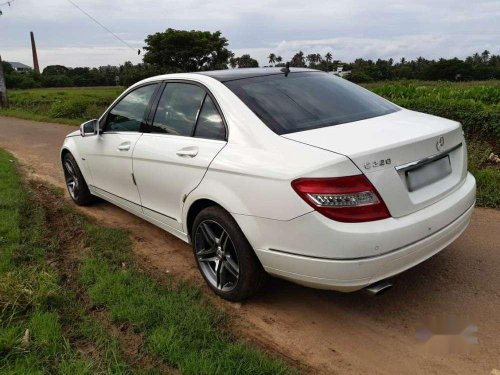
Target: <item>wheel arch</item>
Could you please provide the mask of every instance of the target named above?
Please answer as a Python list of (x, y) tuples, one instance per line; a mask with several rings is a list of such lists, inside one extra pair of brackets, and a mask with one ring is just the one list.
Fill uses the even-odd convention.
[(72, 153), (69, 148), (65, 147), (64, 146), (61, 150), (60, 155), (60, 160), (62, 164), (64, 161), (64, 159), (65, 155), (69, 154), (73, 154)]
[(187, 210), (185, 222), (186, 224), (186, 231), (191, 239), (192, 237), (192, 227), (195, 219), (198, 214), (204, 209), (213, 206), (217, 206), (227, 211), (222, 205), (209, 198), (200, 198), (191, 202)]
[(60, 151), (60, 156), (61, 168), (63, 165), (63, 159), (68, 153), (73, 156), (85, 180), (88, 185), (92, 181), (90, 172), (87, 167), (86, 163), (83, 160), (78, 149), (77, 144), (73, 138), (75, 137), (69, 137), (65, 139), (65, 140)]

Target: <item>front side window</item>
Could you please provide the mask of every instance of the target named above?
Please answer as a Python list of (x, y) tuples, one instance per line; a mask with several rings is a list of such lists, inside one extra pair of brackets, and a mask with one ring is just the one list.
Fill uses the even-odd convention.
[(106, 124), (106, 131), (139, 131), (145, 120), (145, 113), (148, 107), (149, 102), (157, 86), (157, 84), (150, 85), (141, 87), (131, 92), (118, 102), (107, 115)]
[(242, 79), (225, 82), (225, 85), (229, 88), (276, 134), (283, 134), (336, 125), (384, 115), (400, 110), (397, 106), (373, 93), (345, 80), (326, 73), (318, 72), (281, 74), (269, 76)]
[(180, 83), (168, 83), (159, 101), (156, 113), (154, 119), (151, 131), (154, 133), (162, 133), (185, 136), (191, 136), (201, 107), (206, 94), (204, 89), (196, 85)]
[(225, 127), (222, 119), (212, 99), (207, 95), (205, 99), (197, 121), (194, 137), (203, 138), (218, 140), (225, 140)]

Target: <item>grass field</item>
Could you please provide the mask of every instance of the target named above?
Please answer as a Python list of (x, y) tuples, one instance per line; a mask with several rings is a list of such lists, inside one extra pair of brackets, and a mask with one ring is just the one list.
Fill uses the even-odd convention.
[(179, 284), (172, 278), (159, 282), (140, 271), (131, 254), (131, 244), (125, 231), (95, 225), (64, 202), (61, 192), (39, 182), (23, 183), (12, 156), (0, 149), (0, 374), (148, 374), (171, 373), (175, 370), (183, 374), (286, 374), (296, 372), (279, 360), (271, 358), (257, 348), (236, 340), (228, 328), (231, 320), (204, 297), (198, 288), (188, 284)]
[(102, 113), (109, 105), (124, 89), (120, 87), (88, 87), (84, 88), (51, 88), (19, 90), (11, 90), (8, 97), (10, 105), (10, 109), (0, 109), (0, 114), (39, 121), (54, 122), (77, 125), (87, 120), (99, 117)]
[[(461, 122), (469, 144), (469, 166), (478, 181), (478, 206), (500, 207), (500, 171), (498, 167), (490, 165), (485, 161), (491, 152), (500, 154), (500, 80), (473, 82), (452, 82), (402, 81), (365, 84), (365, 87), (403, 107), (452, 119)], [(98, 117), (105, 109), (124, 89), (116, 87), (99, 87), (97, 88), (68, 88), (13, 90), (9, 93), (11, 108), (0, 110), (0, 114), (41, 121), (66, 123), (76, 125), (86, 120)]]

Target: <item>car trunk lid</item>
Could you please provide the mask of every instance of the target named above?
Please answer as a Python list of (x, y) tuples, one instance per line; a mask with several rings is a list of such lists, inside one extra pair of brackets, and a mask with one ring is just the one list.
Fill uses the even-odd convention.
[(397, 217), (404, 216), (423, 208), (441, 199), (459, 186), (465, 179), (467, 171), (466, 150), (460, 123), (433, 116), (403, 109), (390, 114), (360, 121), (294, 133), (284, 134), (283, 137), (347, 156), (366, 176), (375, 187), (385, 202), (392, 216)]

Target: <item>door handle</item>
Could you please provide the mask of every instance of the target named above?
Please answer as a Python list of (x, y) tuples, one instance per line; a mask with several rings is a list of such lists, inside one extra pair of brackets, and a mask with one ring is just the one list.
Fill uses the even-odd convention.
[(192, 158), (196, 156), (198, 153), (198, 147), (194, 146), (190, 146), (192, 147), (186, 147), (181, 149), (176, 152), (177, 156), (182, 157), (188, 157)]
[(131, 145), (130, 146), (130, 142), (127, 142), (123, 143), (118, 146), (118, 150), (121, 151), (127, 151), (129, 150)]

